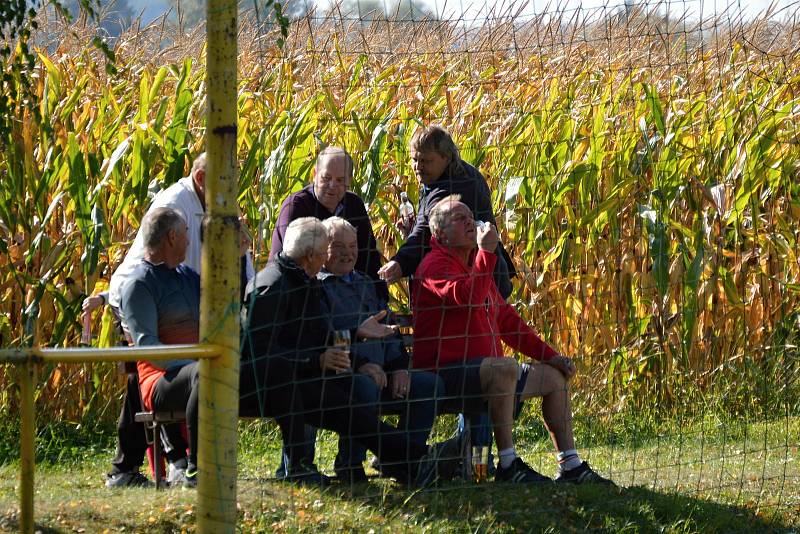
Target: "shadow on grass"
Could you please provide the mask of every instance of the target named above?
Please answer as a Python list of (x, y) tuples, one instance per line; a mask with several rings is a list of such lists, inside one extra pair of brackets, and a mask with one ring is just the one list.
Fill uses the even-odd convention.
[(791, 532), (790, 510), (782, 517), (774, 508), (767, 511), (765, 516), (747, 507), (727, 505), (686, 495), (663, 493), (642, 487), (612, 489), (596, 486), (570, 486), (526, 487), (489, 484), (479, 486), (458, 484), (412, 493), (396, 489), (376, 495), (374, 490), (366, 487), (335, 487), (328, 491), (346, 500), (357, 500), (388, 517), (396, 516), (408, 525), (439, 524), (443, 530), (482, 532), (627, 532), (646, 533), (681, 532), (726, 533), (735, 532), (750, 533)]
[[(454, 484), (423, 491), (410, 491), (382, 479), (350, 487), (335, 485), (324, 490), (303, 487), (268, 479), (240, 479), (238, 530), (249, 532), (279, 531), (294, 532), (348, 531), (361, 532), (410, 532), (425, 531), (441, 533), (472, 532), (490, 533), (521, 532), (708, 533), (787, 533), (797, 528), (798, 517), (792, 514), (791, 506), (763, 508), (760, 513), (746, 506), (731, 506), (687, 495), (664, 493), (641, 487), (624, 488), (620, 490), (594, 486), (566, 486), (530, 487), (488, 483), (484, 485)], [(36, 513), (37, 529), (43, 533), (119, 531), (157, 533), (193, 530), (196, 517), (187, 512), (195, 506), (195, 495), (185, 492), (121, 491), (111, 493), (99, 486), (73, 491), (78, 507), (61, 498), (51, 502), (41, 501)], [(18, 516), (0, 511), (0, 531), (19, 531)]]

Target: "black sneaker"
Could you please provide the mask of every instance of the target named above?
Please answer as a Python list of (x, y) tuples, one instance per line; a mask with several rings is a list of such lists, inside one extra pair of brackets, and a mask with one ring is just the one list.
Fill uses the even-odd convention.
[(368, 482), (369, 480), (368, 476), (367, 476), (363, 467), (359, 465), (346, 468), (336, 468), (335, 470), (337, 478), (341, 483), (348, 484), (359, 484)]
[(526, 464), (520, 457), (516, 457), (508, 468), (504, 468), (498, 464), (495, 475), (495, 482), (508, 482), (518, 484), (549, 484), (553, 481), (548, 477), (539, 473)]
[(600, 475), (593, 470), (586, 461), (583, 461), (580, 466), (564, 471), (559, 470), (555, 480), (558, 483), (585, 484), (583, 483), (599, 484), (611, 486), (617, 486), (614, 482)]
[(298, 483), (302, 485), (327, 487), (326, 486), (330, 485), (331, 478), (319, 472), (315, 464), (302, 461), (295, 466), (288, 466), (287, 473), (281, 480), (294, 483)]
[(138, 471), (112, 473), (106, 474), (105, 486), (108, 488), (131, 487), (143, 487), (145, 488), (153, 486), (153, 483), (145, 476)]
[(467, 451), (470, 441), (470, 435), (469, 428), (465, 430), (453, 438), (431, 445), (427, 454), (420, 459), (417, 475), (414, 482), (415, 486), (421, 488), (427, 487), (435, 484), (439, 481), (451, 481), (467, 457)]
[(183, 489), (195, 489), (197, 486), (197, 470), (193, 468), (189, 467), (184, 472), (181, 482)]

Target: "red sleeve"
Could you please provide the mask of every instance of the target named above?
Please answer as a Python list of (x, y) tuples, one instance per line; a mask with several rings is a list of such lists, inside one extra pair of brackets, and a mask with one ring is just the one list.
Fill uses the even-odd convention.
[(500, 307), (498, 325), (500, 328), (502, 338), (505, 343), (517, 351), (522, 353), (531, 358), (541, 361), (548, 360), (559, 354), (541, 339), (529, 325), (522, 319), (514, 308), (505, 301)]
[(493, 271), (498, 257), (493, 253), (479, 250), (475, 258), (471, 272), (454, 272), (454, 260), (445, 256), (437, 256), (435, 260), (427, 264), (422, 274), (422, 286), (441, 299), (445, 306), (467, 306), (484, 303), (493, 284)]

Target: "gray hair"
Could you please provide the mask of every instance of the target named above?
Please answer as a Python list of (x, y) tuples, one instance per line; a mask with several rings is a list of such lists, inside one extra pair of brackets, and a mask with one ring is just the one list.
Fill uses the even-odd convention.
[(185, 228), (186, 222), (181, 212), (175, 209), (166, 207), (159, 207), (148, 211), (143, 220), (140, 229), (143, 239), (143, 244), (145, 249), (151, 251), (156, 250), (172, 229), (178, 231)]
[(333, 239), (335, 232), (340, 229), (348, 230), (357, 236), (357, 230), (351, 223), (343, 218), (336, 216), (325, 219), (322, 223), (327, 231), (328, 238)]
[(321, 151), (318, 155), (315, 164), (315, 170), (319, 167), (323, 160), (330, 157), (344, 157), (346, 169), (345, 171), (348, 178), (353, 178), (354, 163), (352, 158), (348, 152), (341, 147), (333, 146), (328, 146)]
[(453, 204), (461, 201), (461, 195), (457, 194), (452, 194), (443, 198), (434, 205), (429, 215), (429, 227), (432, 235), (436, 236), (440, 236), (440, 232), (446, 227), (449, 222), (449, 213)]
[(417, 129), (414, 133), (409, 143), (409, 149), (414, 152), (426, 152), (433, 151), (445, 158), (450, 158), (449, 170), (452, 171), (458, 170), (461, 166), (461, 160), (459, 150), (451, 136), (447, 130), (438, 124), (431, 124), (429, 126)]
[(191, 172), (192, 177), (197, 170), (201, 170), (205, 171), (206, 167), (206, 161), (207, 157), (206, 152), (203, 152), (195, 159), (192, 165)]
[(325, 227), (321, 221), (314, 217), (302, 217), (291, 222), (286, 229), (283, 242), (283, 254), (296, 261), (310, 255), (315, 252), (319, 243), (323, 241), (326, 245), (329, 241), (327, 232)]

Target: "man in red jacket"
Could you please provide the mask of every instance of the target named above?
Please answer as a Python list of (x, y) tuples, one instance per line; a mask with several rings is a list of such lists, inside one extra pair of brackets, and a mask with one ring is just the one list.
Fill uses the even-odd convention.
[[(543, 341), (521, 318), (514, 308), (503, 299), (493, 281), (498, 235), (491, 224), (477, 225), (469, 208), (455, 194), (443, 199), (432, 209), (429, 221), (432, 234), (431, 250), (416, 270), (412, 298), (415, 337), (413, 356), (413, 367), (436, 370), (444, 381), (447, 398), (459, 400), (464, 411), (477, 411), (487, 402), (499, 453), (499, 463), (495, 480), (519, 483), (546, 483), (552, 480), (535, 471), (516, 455), (512, 439), (515, 393), (519, 401), (532, 397), (541, 397), (544, 421), (558, 452), (558, 471), (555, 482), (583, 483), (588, 482), (614, 484), (593, 471), (587, 462), (582, 462), (575, 448), (568, 382), (576, 372), (572, 359), (560, 355)], [(542, 362), (538, 365), (520, 364), (503, 354), (503, 342), (516, 351)]]

